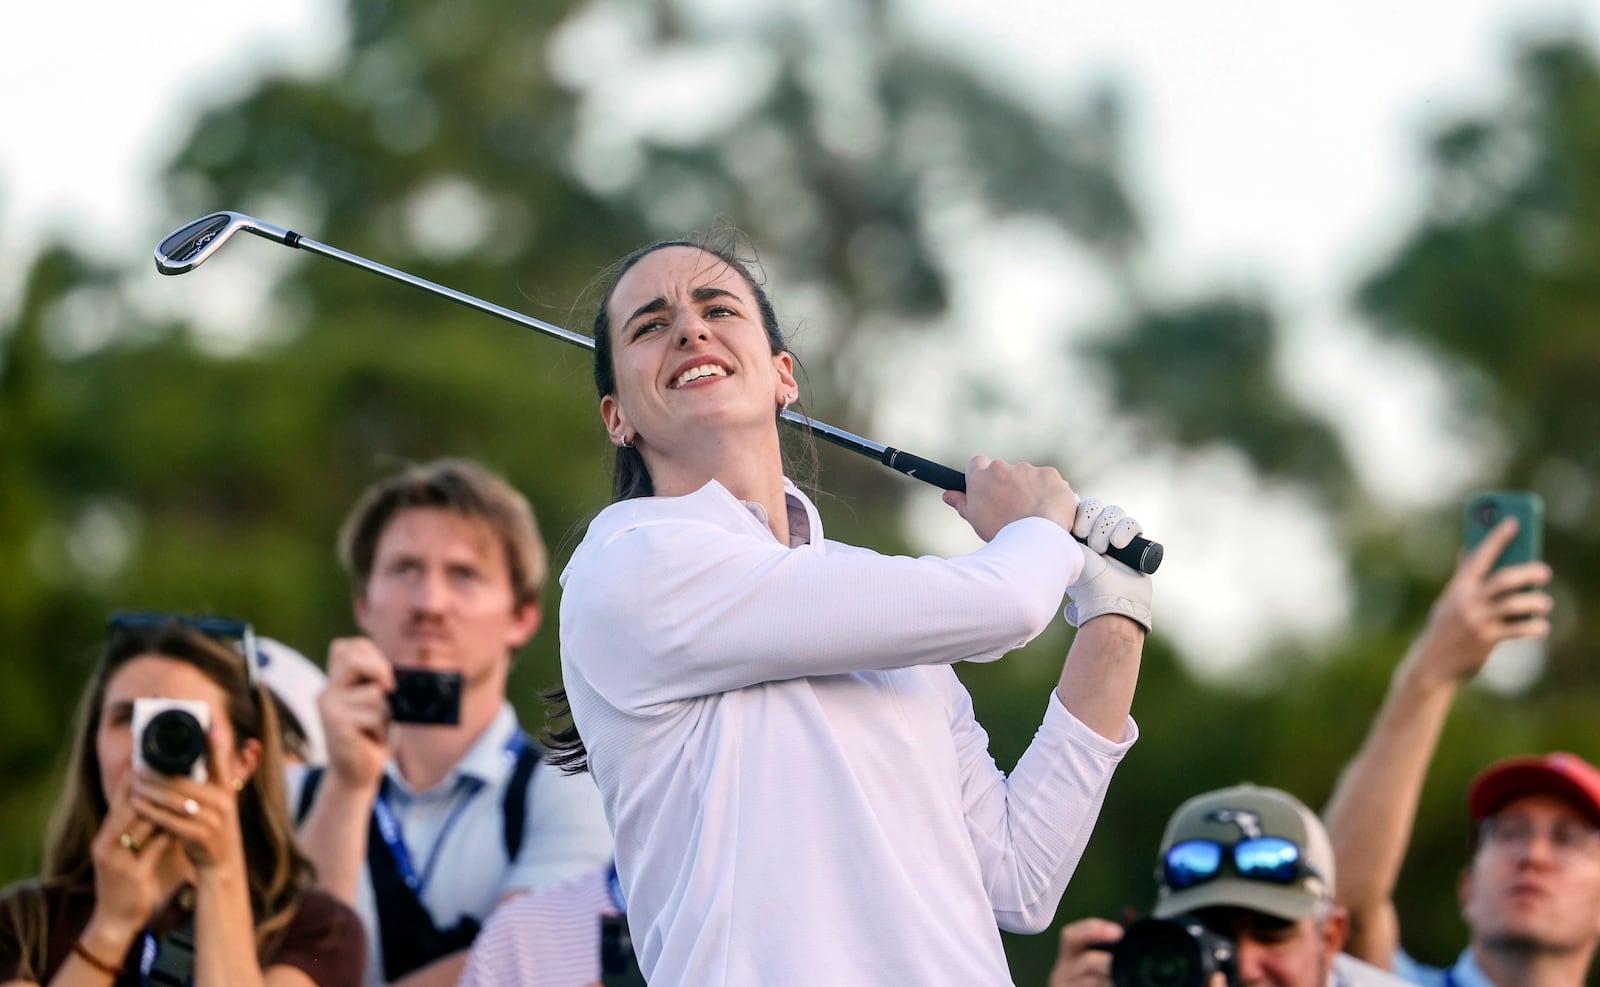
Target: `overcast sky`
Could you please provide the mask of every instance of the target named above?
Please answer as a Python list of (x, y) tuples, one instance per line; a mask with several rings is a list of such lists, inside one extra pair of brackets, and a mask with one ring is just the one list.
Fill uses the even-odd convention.
[[(1410, 505), (1458, 493), (1447, 479), (1472, 480), (1461, 452), (1431, 440), (1429, 419), (1442, 413), (1431, 379), (1402, 354), (1363, 340), (1342, 306), (1352, 283), (1391, 247), (1419, 208), (1422, 135), (1444, 119), (1494, 106), (1504, 95), (1517, 38), (1557, 27), (1595, 38), (1600, 0), (1299, 0), (1217, 0), (1202, 4), (1172, 0), (1116, 5), (1065, 0), (899, 0), (926, 39), (962, 54), (1047, 107), (1109, 79), (1127, 98), (1133, 195), (1150, 221), (1152, 275), (1174, 295), (1225, 285), (1265, 287), (1298, 339), (1290, 372), (1311, 402), (1339, 409), (1347, 432), (1371, 435), (1354, 452), (1374, 487)], [(163, 6), (96, 0), (60, 0), (11, 8), (0, 41), (0, 276), (0, 312), (8, 311), (25, 260), (51, 231), (69, 229), (73, 243), (104, 258), (147, 258), (157, 237), (188, 217), (170, 216), (154, 193), (154, 177), (198, 110), (246, 90), (263, 70), (312, 74), (336, 61), (342, 48), (342, 5), (325, 0)], [(1247, 500), (1256, 514), (1222, 522), (1179, 496), (1140, 496), (1141, 509), (1171, 530), (1191, 531), (1190, 558), (1206, 559), (1206, 581), (1250, 573), (1252, 554), (1237, 549), (1264, 521), (1308, 559), (1291, 578), (1269, 580), (1250, 608), (1297, 611), (1300, 630), (1328, 629), (1342, 617), (1341, 564), (1292, 491), (1260, 488), (1238, 462), (1215, 458), (1188, 466)], [(1216, 609), (1201, 593), (1178, 593), (1168, 626), (1221, 660), (1261, 647), (1280, 627), (1237, 633), (1251, 613)], [(971, 264), (1031, 245), (1015, 237), (987, 252), (973, 248)], [(1131, 467), (1106, 473), (1130, 485), (1149, 476)], [(887, 426), (915, 430), (914, 416), (890, 414)], [(1341, 380), (1387, 380), (1358, 392)]]

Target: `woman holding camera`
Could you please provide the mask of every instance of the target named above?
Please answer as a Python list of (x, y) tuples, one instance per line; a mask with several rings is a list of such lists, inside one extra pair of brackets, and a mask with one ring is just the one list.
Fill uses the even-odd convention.
[[(365, 938), (354, 912), (311, 886), (311, 866), (296, 847), (283, 787), (283, 755), (273, 705), (253, 677), (250, 657), (173, 619), (144, 626), (114, 626), (80, 705), (68, 775), (53, 817), (42, 878), (9, 889), (0, 901), (0, 984), (46, 984), (56, 987), (187, 985), (198, 987), (339, 987), (361, 983)], [(159, 764), (147, 743), (146, 764), (136, 768), (135, 703), (159, 698), (162, 706), (198, 704), (210, 725), (193, 753), (204, 752), (197, 770)], [(182, 746), (182, 718), (166, 721)]]
[[(785, 476), (776, 415), (798, 397), (796, 373), (766, 294), (732, 253), (676, 241), (652, 246), (623, 260), (605, 293), (595, 325), (595, 374), (602, 418), (618, 451), (613, 504), (595, 517), (563, 576), (560, 657), (576, 731), (552, 761), (591, 766), (614, 831), (620, 891), (641, 965), (652, 985), (905, 983), (929, 987), (1010, 984), (999, 929), (1037, 932), (1046, 927), (1085, 846), (1113, 770), (1136, 733), (1128, 714), (1149, 618), (1149, 579), (1100, 556), (1110, 540), (1124, 546), (1140, 528), (1117, 509), (1079, 500), (1056, 470), (973, 459), (965, 492), (945, 496), (987, 545), (960, 559), (891, 557), (825, 539), (818, 510)], [(1078, 632), (1035, 739), (1009, 778), (996, 767), (953, 662), (993, 660), (1041, 633), (1066, 594)], [(1070, 535), (1078, 527), (1091, 545), (1086, 552)]]

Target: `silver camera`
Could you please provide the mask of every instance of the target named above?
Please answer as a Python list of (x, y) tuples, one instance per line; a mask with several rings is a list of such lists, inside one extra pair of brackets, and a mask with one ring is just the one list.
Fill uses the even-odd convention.
[(135, 770), (148, 770), (168, 776), (186, 776), (201, 784), (207, 779), (206, 760), (211, 707), (203, 701), (156, 698), (134, 699), (132, 714), (133, 762)]

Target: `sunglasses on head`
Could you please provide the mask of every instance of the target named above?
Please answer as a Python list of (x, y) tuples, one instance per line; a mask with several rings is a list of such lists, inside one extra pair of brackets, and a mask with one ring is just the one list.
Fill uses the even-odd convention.
[(1226, 862), (1240, 878), (1274, 884), (1291, 885), (1307, 877), (1320, 877), (1316, 870), (1304, 861), (1301, 848), (1295, 842), (1279, 837), (1253, 837), (1230, 844), (1209, 840), (1187, 840), (1175, 844), (1164, 853), (1157, 872), (1157, 879), (1171, 891), (1182, 891), (1212, 880), (1220, 874)]
[(253, 692), (259, 684), (258, 655), (253, 627), (249, 622), (233, 618), (210, 615), (186, 615), (155, 611), (117, 610), (108, 617), (107, 632), (152, 630), (175, 624), (227, 645), (239, 654), (245, 664), (248, 682)]

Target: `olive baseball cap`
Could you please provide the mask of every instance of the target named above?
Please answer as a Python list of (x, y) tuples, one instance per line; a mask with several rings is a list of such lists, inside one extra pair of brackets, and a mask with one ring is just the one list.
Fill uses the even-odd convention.
[[(1334, 882), (1334, 855), (1328, 835), (1317, 815), (1292, 795), (1277, 789), (1244, 784), (1195, 796), (1181, 805), (1168, 822), (1161, 846), (1156, 875), (1160, 887), (1153, 915), (1161, 919), (1206, 908), (1231, 907), (1248, 909), (1288, 921), (1299, 921), (1332, 901)], [(1216, 876), (1179, 891), (1166, 885), (1162, 863), (1173, 846), (1189, 841), (1212, 841), (1226, 848), (1255, 837), (1276, 837), (1294, 844), (1300, 851), (1303, 872), (1288, 884), (1244, 877), (1229, 863), (1223, 863)]]

